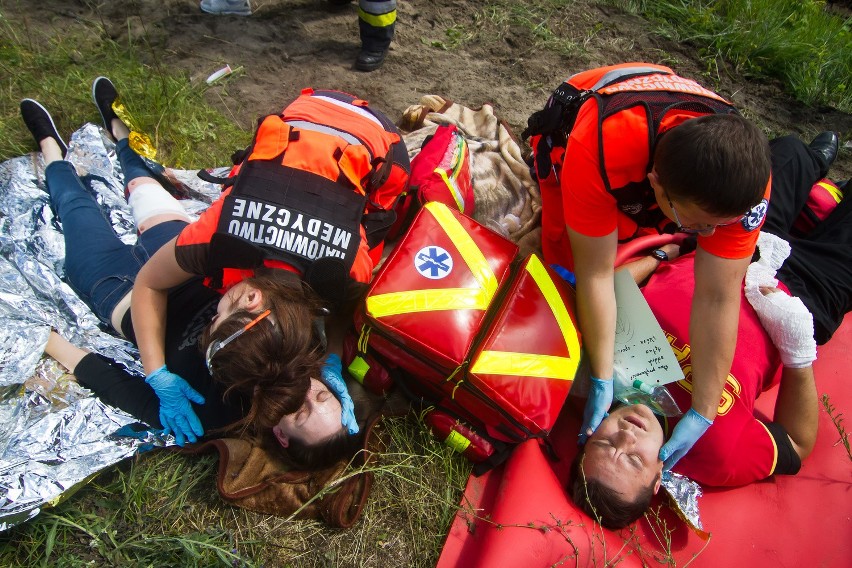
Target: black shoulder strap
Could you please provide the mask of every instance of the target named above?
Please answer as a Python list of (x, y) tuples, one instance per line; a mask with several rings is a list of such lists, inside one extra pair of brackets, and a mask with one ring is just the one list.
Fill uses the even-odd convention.
[(543, 109), (534, 113), (529, 117), (527, 127), (520, 136), (525, 140), (534, 135), (559, 135), (563, 136), (572, 128), (578, 112), (583, 103), (594, 95), (594, 91), (578, 89), (566, 81), (554, 90)]

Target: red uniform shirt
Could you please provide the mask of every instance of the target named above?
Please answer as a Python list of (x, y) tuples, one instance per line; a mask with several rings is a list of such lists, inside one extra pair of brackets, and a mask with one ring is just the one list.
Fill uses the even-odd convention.
[[(777, 425), (770, 425), (776, 431), (771, 433), (766, 424), (754, 416), (754, 405), (759, 394), (777, 384), (780, 377), (780, 357), (752, 307), (742, 296), (737, 343), (731, 370), (719, 404), (718, 414), (713, 424), (686, 455), (674, 466), (675, 471), (708, 486), (736, 486), (763, 479), (775, 473), (795, 473), (784, 458), (779, 465), (779, 445), (783, 445), (780, 452), (783, 459), (791, 445), (789, 439)], [(642, 291), (671, 343), (686, 379), (666, 386), (683, 412), (691, 407), (691, 360), (688, 334), (691, 298), (693, 287), (693, 255), (688, 255), (670, 263), (662, 263)], [(667, 437), (676, 423), (675, 419), (668, 424)]]

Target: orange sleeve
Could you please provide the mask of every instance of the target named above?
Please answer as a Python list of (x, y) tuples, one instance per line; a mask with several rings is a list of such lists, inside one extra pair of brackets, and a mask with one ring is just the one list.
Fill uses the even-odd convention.
[(201, 214), (197, 220), (184, 228), (179, 235), (177, 241), (177, 246), (200, 244), (204, 244), (209, 243), (211, 237), (216, 230), (223, 206), (224, 198), (230, 194), (232, 188), (229, 187), (205, 210)]
[(175, 254), (178, 264), (183, 270), (195, 274), (204, 275), (208, 265), (209, 245), (212, 236), (216, 230), (223, 205), (224, 198), (230, 194), (231, 188), (229, 187), (205, 210), (201, 214), (196, 221), (186, 226), (177, 237)]
[(561, 183), (563, 195), (563, 212), (566, 225), (576, 232), (593, 237), (607, 236), (616, 228), (618, 220), (618, 212), (615, 198), (606, 191), (604, 181), (600, 174), (598, 128), (598, 107), (592, 100), (582, 108), (569, 138), (564, 158), (561, 176)]
[(747, 213), (742, 220), (730, 225), (720, 227), (709, 237), (698, 236), (698, 245), (704, 250), (718, 257), (730, 259), (739, 259), (751, 256), (754, 252), (761, 227), (764, 222), (768, 208), (771, 191), (771, 176), (766, 188), (763, 201)]

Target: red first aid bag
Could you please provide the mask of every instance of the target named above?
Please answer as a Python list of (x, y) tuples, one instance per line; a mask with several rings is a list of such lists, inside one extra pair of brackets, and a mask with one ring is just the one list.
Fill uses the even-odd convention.
[(807, 200), (799, 215), (794, 222), (792, 233), (798, 236), (806, 236), (835, 209), (842, 199), (843, 191), (834, 183), (826, 178), (815, 183), (811, 189)]
[(475, 206), (470, 169), (470, 153), (466, 140), (455, 125), (440, 125), (433, 136), (424, 144), (419, 154), (412, 160), (411, 167), (410, 185), (416, 188), (421, 204), (433, 201), (438, 201), (467, 215), (473, 215)]
[(390, 231), (388, 239), (392, 240), (405, 231), (423, 204), (433, 201), (440, 202), (467, 215), (473, 215), (475, 203), (471, 174), (471, 155), (467, 142), (462, 134), (455, 125), (439, 125), (434, 134), (425, 140), (419, 153), (412, 159), (408, 190), (397, 209), (397, 221)]
[(497, 441), (512, 444), (534, 437), (545, 438), (555, 422), (571, 386), (580, 359), (580, 338), (576, 327), (574, 291), (534, 254), (519, 263), (516, 245), (442, 203), (427, 203), (374, 280), (362, 311), (355, 318), (361, 330), (358, 349), (374, 354), (376, 359), (389, 368), (404, 373), (406, 390), (462, 419), (478, 433)]

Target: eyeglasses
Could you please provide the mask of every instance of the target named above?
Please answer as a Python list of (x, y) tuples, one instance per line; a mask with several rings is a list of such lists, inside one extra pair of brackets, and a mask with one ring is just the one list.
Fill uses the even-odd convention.
[(681, 223), (678, 214), (672, 201), (665, 190), (662, 190), (666, 198), (674, 216), (678, 231), (690, 234), (699, 234), (709, 232), (719, 227), (729, 226), (739, 222), (747, 215), (747, 213), (727, 222), (716, 224), (706, 224), (686, 226)]
[(267, 309), (243, 327), (223, 340), (215, 340), (211, 342), (206, 351), (206, 365), (209, 371), (212, 373), (212, 369), (211, 365), (213, 357), (223, 348), (271, 314), (271, 310)]

